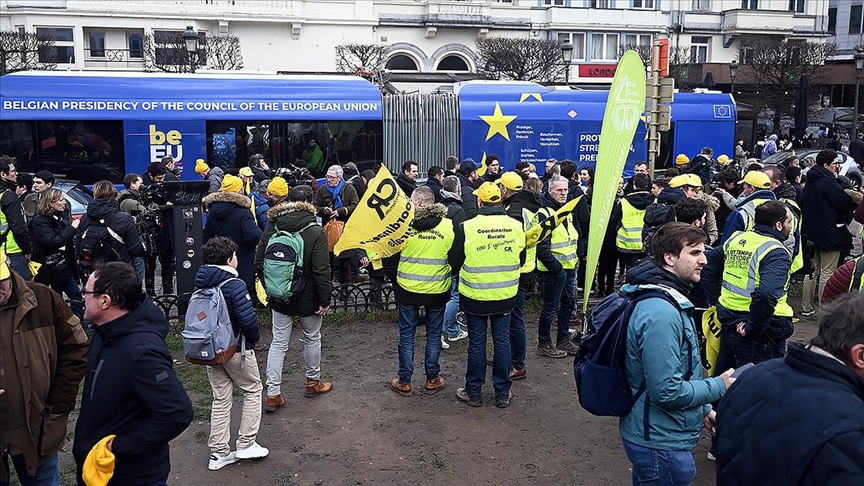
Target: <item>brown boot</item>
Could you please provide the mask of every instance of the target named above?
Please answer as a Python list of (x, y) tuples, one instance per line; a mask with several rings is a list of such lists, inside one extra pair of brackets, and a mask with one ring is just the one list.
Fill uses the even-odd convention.
[(275, 412), (277, 408), (285, 405), (285, 402), (281, 395), (267, 396), (264, 403), (263, 409), (267, 412)]
[(304, 396), (308, 398), (314, 397), (323, 394), (327, 393), (332, 390), (332, 382), (323, 382), (319, 380), (313, 380), (307, 378), (306, 383)]

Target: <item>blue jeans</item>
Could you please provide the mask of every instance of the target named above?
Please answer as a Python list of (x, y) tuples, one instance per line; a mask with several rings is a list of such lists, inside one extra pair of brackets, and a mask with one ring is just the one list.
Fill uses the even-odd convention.
[(145, 261), (143, 257), (133, 257), (133, 261), (135, 269), (140, 281), (145, 283)]
[(70, 306), (72, 311), (78, 318), (83, 320), (84, 307), (82, 295), (78, 284), (71, 276), (69, 279), (59, 284), (52, 284), (51, 287), (60, 294), (65, 293), (68, 297), (70, 301)]
[(459, 309), (459, 299), (460, 295), (458, 291), (458, 276), (453, 276), (451, 286), (451, 298), (446, 305), (443, 320), (444, 330), (450, 338), (457, 337), (461, 329), (457, 321), (457, 313)]
[[(399, 356), (399, 370), (398, 374), (400, 383), (405, 384), (410, 384), (414, 368), (414, 343), (419, 314), (421, 306), (409, 305), (399, 303), (398, 308), (399, 334), (398, 352)], [(441, 342), (441, 331), (445, 305), (438, 306), (424, 306), (426, 311), (426, 338), (425, 361), (425, 371), (427, 379), (434, 378), (440, 375), (440, 368), (439, 359), (442, 347)]]
[(511, 357), (511, 366), (517, 370), (521, 370), (525, 368), (526, 351), (526, 333), (524, 317), (524, 306), (527, 293), (530, 282), (520, 282), (516, 297), (514, 308), (510, 315), (510, 335)]
[(551, 343), (551, 328), (553, 319), (557, 316), (558, 321), (557, 332), (557, 340), (569, 339), (569, 324), (571, 316), (576, 304), (576, 299), (574, 282), (575, 268), (559, 272), (540, 272), (543, 284), (543, 306), (540, 314), (538, 326), (538, 339), (540, 344)]
[(685, 486), (690, 485), (696, 474), (695, 463), (691, 451), (670, 451), (654, 449), (635, 444), (623, 439), (624, 449), (628, 458), (632, 465), (632, 485), (637, 486), (643, 485), (658, 486)]
[(22, 253), (14, 253), (12, 254), (7, 254), (7, 258), (9, 267), (21, 276), (26, 281), (31, 280), (32, 276), (29, 267), (29, 263)]
[(494, 389), (497, 395), (506, 395), (510, 390), (512, 382), (509, 376), (509, 369), (511, 362), (510, 335), (510, 317), (509, 313), (486, 316), (481, 316), (465, 313), (469, 338), (465, 391), (472, 397), (480, 396), (486, 376), (486, 365), (487, 320), (491, 325), (492, 338), (494, 353), (493, 368), (492, 372)]
[[(27, 470), (23, 455), (12, 456), (12, 462), (17, 474), (21, 486), (59, 486), (59, 478), (58, 455), (55, 453), (48, 461), (37, 467), (34, 476), (27, 475)], [(8, 486), (9, 483), (5, 482), (5, 478), (0, 478), (0, 486)], [(8, 455), (3, 455), (2, 459), (8, 468)]]

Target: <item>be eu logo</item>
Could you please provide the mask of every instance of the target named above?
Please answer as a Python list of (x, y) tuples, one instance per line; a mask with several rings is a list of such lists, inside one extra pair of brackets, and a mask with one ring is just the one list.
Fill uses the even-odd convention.
[(164, 132), (158, 130), (156, 124), (150, 124), (149, 129), (150, 159), (153, 162), (161, 161), (164, 156), (172, 156), (177, 163), (181, 162), (183, 157), (182, 134), (180, 131), (174, 129)]

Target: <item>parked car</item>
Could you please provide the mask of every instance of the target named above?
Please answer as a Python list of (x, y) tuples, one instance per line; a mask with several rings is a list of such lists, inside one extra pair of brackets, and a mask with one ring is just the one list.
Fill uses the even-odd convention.
[[(816, 156), (821, 149), (804, 149), (800, 150), (778, 152), (762, 160), (761, 163), (766, 166), (776, 165), (792, 157), (798, 157), (801, 162), (802, 174), (806, 175), (806, 169), (816, 164), (815, 163)], [(841, 160), (841, 164), (840, 175), (848, 178), (853, 188), (860, 191), (864, 183), (864, 176), (853, 158), (847, 152), (837, 152)]]
[(56, 180), (53, 187), (63, 191), (71, 205), (70, 210), (73, 219), (77, 219), (86, 214), (86, 210), (89, 203), (93, 198), (92, 192), (85, 186), (79, 182), (74, 180)]

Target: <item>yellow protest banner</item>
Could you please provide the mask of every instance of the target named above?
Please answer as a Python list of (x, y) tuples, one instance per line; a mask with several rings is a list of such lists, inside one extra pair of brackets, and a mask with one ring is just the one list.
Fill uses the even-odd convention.
[(377, 175), (370, 181), (366, 192), (347, 222), (341, 237), (335, 246), (334, 251), (337, 255), (346, 250), (360, 248), (373, 252), (382, 259), (398, 253), (411, 233), (410, 226), (414, 217), (414, 208), (409, 198), (404, 195), (386, 167), (382, 166)]
[(579, 196), (565, 204), (560, 208), (550, 217), (544, 220), (537, 225), (526, 231), (526, 246), (533, 246), (549, 236), (558, 225), (565, 220), (568, 215), (573, 211), (580, 200), (584, 196)]
[(707, 376), (711, 377), (716, 376), (715, 369), (717, 359), (719, 355), (720, 343), (720, 336), (722, 327), (717, 315), (716, 306), (712, 306), (703, 313), (701, 325), (702, 326), (703, 334), (706, 338), (705, 352), (707, 363), (704, 363), (707, 371)]

